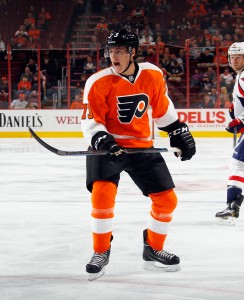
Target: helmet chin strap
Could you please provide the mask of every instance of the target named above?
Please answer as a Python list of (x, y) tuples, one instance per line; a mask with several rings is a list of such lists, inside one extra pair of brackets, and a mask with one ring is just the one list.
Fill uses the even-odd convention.
[(132, 52), (133, 51), (129, 50), (130, 55), (129, 62), (127, 66), (123, 71), (124, 72), (119, 73), (122, 74), (124, 73), (129, 69), (130, 65), (135, 61), (131, 61)]
[(129, 61), (129, 63), (126, 68), (125, 68), (123, 72), (119, 73), (121, 74), (125, 73), (129, 68), (130, 66), (133, 62), (134, 61)]

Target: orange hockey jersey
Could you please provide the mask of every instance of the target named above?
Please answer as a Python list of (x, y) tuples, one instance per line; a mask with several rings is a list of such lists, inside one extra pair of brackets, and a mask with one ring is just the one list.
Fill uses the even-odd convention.
[(151, 147), (153, 143), (150, 137), (150, 124), (148, 112), (150, 106), (152, 110), (152, 117), (157, 127), (164, 127), (176, 121), (178, 117), (172, 102), (167, 93), (167, 86), (161, 70), (151, 63), (139, 63), (139, 70), (133, 83), (126, 78), (115, 72), (112, 66), (94, 74), (88, 78), (85, 86), (83, 100), (88, 107), (87, 112), (89, 115), (83, 117), (81, 122), (84, 135), (90, 145), (92, 136), (99, 131), (105, 131), (112, 135), (120, 146), (130, 148), (146, 148)]

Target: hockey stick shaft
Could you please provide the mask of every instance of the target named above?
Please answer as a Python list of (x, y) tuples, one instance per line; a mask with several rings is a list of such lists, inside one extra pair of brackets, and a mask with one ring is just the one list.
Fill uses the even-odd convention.
[[(31, 134), (35, 139), (38, 143), (40, 143), (43, 147), (52, 152), (55, 154), (62, 156), (80, 156), (101, 155), (105, 155), (110, 153), (109, 151), (105, 150), (94, 150), (74, 151), (70, 151), (62, 150), (55, 148), (52, 146), (48, 144), (43, 140), (29, 127), (28, 128)], [(180, 153), (180, 149), (176, 148), (143, 148), (139, 149), (124, 149), (125, 153), (127, 154), (146, 153), (152, 153), (169, 152), (173, 152), (181, 154)]]
[(233, 147), (234, 149), (237, 143), (237, 128), (234, 128), (233, 139)]

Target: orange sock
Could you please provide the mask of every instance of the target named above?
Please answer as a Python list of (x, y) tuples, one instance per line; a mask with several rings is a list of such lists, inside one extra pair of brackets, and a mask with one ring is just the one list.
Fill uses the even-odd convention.
[(149, 195), (152, 200), (152, 209), (149, 216), (148, 221), (148, 242), (151, 247), (159, 251), (163, 249), (164, 243), (167, 236), (168, 231), (170, 223), (172, 219), (172, 214), (177, 204), (177, 198), (173, 189), (164, 192), (154, 193)]
[(115, 199), (117, 191), (117, 187), (114, 183), (107, 181), (95, 181), (93, 184), (92, 196), (91, 201), (92, 199), (92, 214), (91, 212), (92, 220), (93, 242), (93, 247), (95, 252), (99, 252), (100, 253), (105, 251), (110, 248), (110, 244), (112, 232), (112, 223), (114, 215), (114, 211)]

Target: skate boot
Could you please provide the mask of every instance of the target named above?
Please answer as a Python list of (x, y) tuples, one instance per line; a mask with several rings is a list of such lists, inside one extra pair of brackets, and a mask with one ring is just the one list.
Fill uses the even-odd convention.
[[(218, 219), (223, 220), (228, 220), (231, 222), (229, 223), (234, 223), (236, 218), (240, 217), (239, 216), (239, 213), (241, 205), (243, 201), (243, 195), (239, 194), (237, 197), (237, 199), (228, 204), (227, 208), (224, 210), (220, 212), (216, 213), (215, 217)], [(223, 223), (225, 223), (224, 221)], [(226, 223), (228, 223), (227, 221)]]
[(143, 258), (145, 261), (144, 265), (144, 269), (147, 270), (172, 272), (179, 271), (180, 269), (180, 259), (176, 255), (168, 253), (168, 252), (164, 250), (158, 251), (152, 248), (147, 242), (147, 230), (144, 230), (143, 234), (144, 242)]
[(105, 266), (109, 263), (110, 249), (108, 249), (108, 250), (102, 253), (99, 253), (95, 252), (89, 263), (86, 266), (86, 272), (90, 274), (88, 280), (92, 281), (104, 275), (105, 271)]

